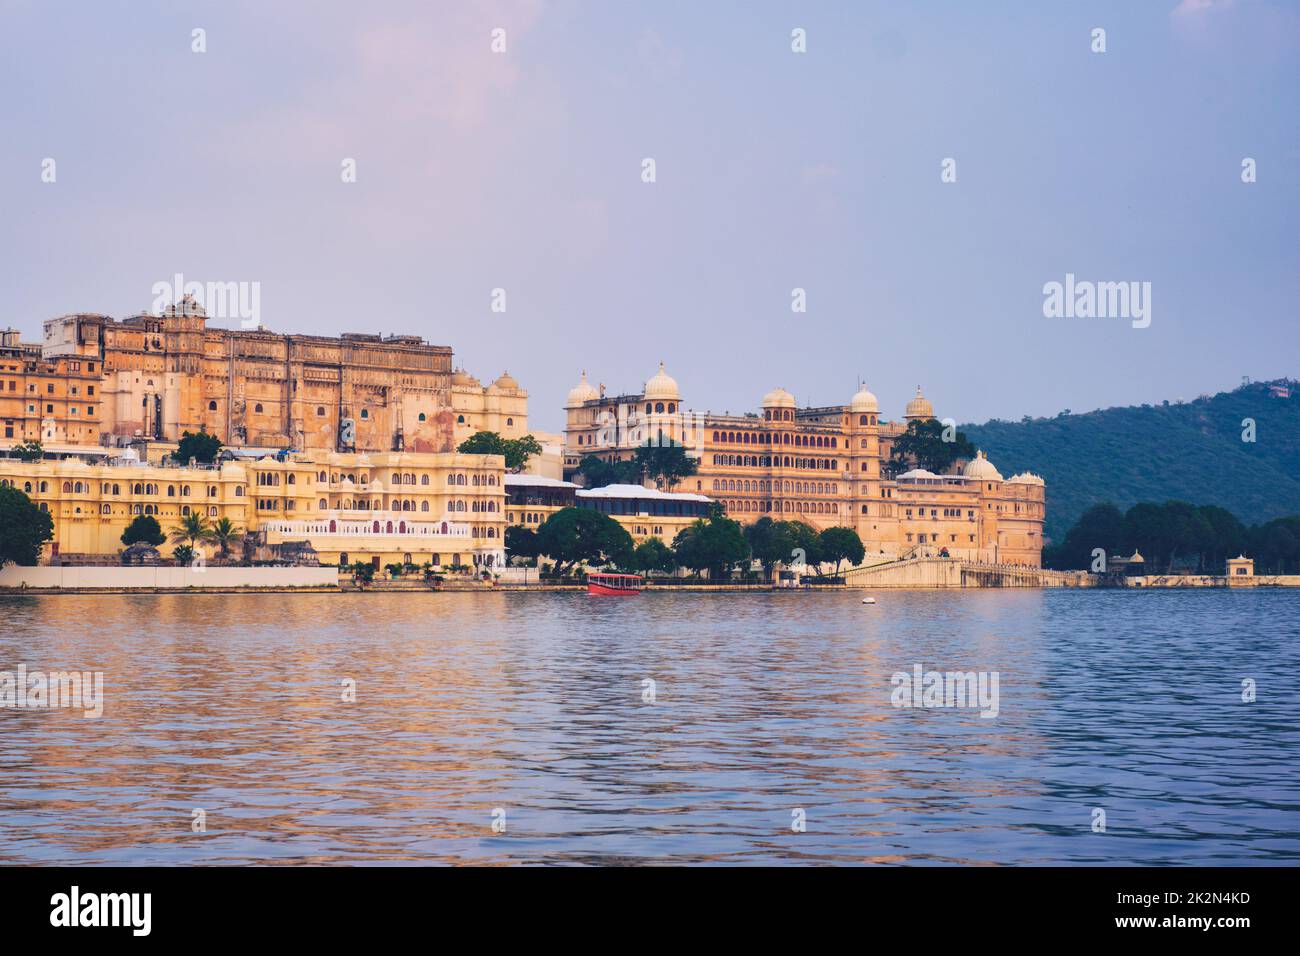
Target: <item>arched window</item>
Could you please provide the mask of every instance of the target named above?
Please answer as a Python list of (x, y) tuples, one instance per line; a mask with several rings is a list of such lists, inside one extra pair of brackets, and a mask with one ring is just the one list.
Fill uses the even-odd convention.
[(418, 421), (422, 422), (426, 422), (426, 414), (422, 412), (418, 416)]
[(263, 413), (263, 405), (260, 403), (256, 403), (254, 409), (254, 413)]
[(287, 477), (287, 482), (290, 486), (296, 484), (296, 477), (294, 473), (289, 473)]
[(236, 486), (235, 491), (235, 497), (244, 497), (244, 488), (241, 486)]
[(62, 487), (63, 493), (71, 493), (72, 489), (72, 486), (70, 482), (64, 481)]
[(167, 497), (175, 497), (175, 486), (171, 485), (167, 485)]
[(430, 481), (428, 473), (421, 475), (421, 485), (426, 486), (430, 485)]
[(368, 414), (368, 409), (362, 409), (360, 416), (363, 419), (368, 419), (369, 415)]
[(213, 400), (208, 402), (208, 411), (216, 411), (218, 407), (216, 402), (217, 401)]
[(465, 419), (464, 415), (459, 415), (457, 419), (457, 424), (465, 424)]
[(323, 499), (319, 499), (318, 505), (318, 509), (323, 510), (327, 510), (327, 500), (322, 498)]
[(507, 418), (506, 423), (507, 426), (513, 426), (513, 418)]
[(325, 417), (326, 411), (324, 406), (317, 406), (316, 413), (318, 417)]

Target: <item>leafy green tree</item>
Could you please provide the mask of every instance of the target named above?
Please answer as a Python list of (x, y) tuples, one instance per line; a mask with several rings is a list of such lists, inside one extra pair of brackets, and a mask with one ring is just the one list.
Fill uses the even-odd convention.
[(711, 579), (722, 578), (733, 566), (749, 557), (749, 548), (739, 523), (716, 512), (707, 519), (699, 519), (679, 533), (675, 541), (675, 549), (678, 563), (696, 572), (708, 571)]
[(865, 548), (857, 532), (848, 527), (831, 527), (823, 530), (819, 536), (820, 553), (823, 561), (835, 562), (835, 574), (838, 576), (842, 562), (848, 560), (851, 567), (860, 564), (865, 556)]
[(228, 557), (231, 546), (240, 542), (243, 537), (243, 533), (228, 517), (221, 517), (211, 525), (211, 540), (217, 544), (221, 557)]
[(195, 554), (194, 550), (188, 545), (177, 545), (173, 550), (173, 559), (181, 564), (189, 564), (194, 560)]
[(200, 542), (213, 540), (213, 533), (205, 516), (196, 511), (192, 511), (188, 514), (183, 515), (179, 524), (171, 529), (170, 534), (173, 541), (187, 543), (192, 550)]
[(14, 446), (10, 451), (10, 456), (26, 462), (32, 462), (42, 460), (44, 456), (44, 450), (42, 444), (38, 441), (29, 441)]
[(635, 548), (632, 560), (633, 567), (641, 573), (658, 572), (670, 574), (677, 569), (677, 558), (672, 548), (656, 537), (650, 537)]
[(670, 490), (686, 478), (698, 472), (698, 461), (688, 456), (684, 446), (674, 441), (656, 444), (648, 443), (637, 448), (634, 459), (639, 473), (653, 480), (658, 488)]
[(120, 538), (123, 544), (129, 546), (136, 543), (144, 543), (155, 547), (162, 544), (166, 539), (156, 518), (150, 515), (137, 515), (124, 531)]
[(1048, 548), (1043, 557), (1045, 566), (1055, 569), (1091, 570), (1094, 560), (1093, 551), (1100, 547), (1108, 558), (1120, 552), (1127, 545), (1125, 517), (1116, 506), (1108, 501), (1086, 509), (1075, 525), (1068, 531), (1062, 544)]
[(773, 520), (770, 516), (764, 515), (744, 528), (744, 533), (752, 557), (761, 563), (766, 576), (770, 577), (777, 563), (788, 560), (794, 546), (788, 532), (781, 523)]
[(1250, 529), (1247, 534), (1247, 545), (1250, 553), (1257, 561), (1257, 572), (1283, 574), (1291, 572), (1300, 573), (1300, 515), (1275, 519)]
[(580, 562), (598, 566), (608, 565), (626, 566), (630, 563), (633, 550), (632, 538), (620, 524), (608, 515), (589, 509), (569, 507), (552, 514), (537, 530), (537, 544), (539, 552), (556, 560), (556, 575), (562, 575)]
[(584, 486), (589, 489), (603, 487), (614, 484), (639, 484), (643, 481), (644, 475), (639, 464), (635, 459), (615, 462), (607, 462), (593, 455), (589, 455), (583, 458), (578, 467), (578, 472)]
[(795, 520), (780, 522), (782, 533), (789, 542), (790, 549), (786, 557), (782, 559), (784, 564), (789, 565), (797, 564), (800, 552), (805, 563), (815, 569), (826, 559), (822, 551), (822, 541), (817, 531), (805, 522)]
[(372, 582), (375, 572), (375, 568), (371, 562), (358, 561), (349, 566), (350, 569), (358, 583), (363, 586)]
[(538, 536), (533, 530), (522, 526), (513, 525), (506, 528), (505, 535), (505, 550), (509, 556), (530, 559), (538, 557), (539, 553)]
[(8, 485), (0, 486), (0, 569), (7, 563), (21, 565), (37, 565), (45, 543), (53, 538), (53, 523), (52, 516), (35, 505), (25, 493)]
[(1201, 570), (1206, 573), (1224, 573), (1226, 559), (1241, 554), (1246, 545), (1247, 530), (1239, 519), (1227, 510), (1217, 505), (1203, 505), (1198, 509), (1211, 526), (1212, 544), (1201, 554)]
[(201, 430), (197, 433), (183, 432), (176, 451), (170, 456), (176, 461), (182, 464), (187, 464), (192, 458), (199, 463), (210, 464), (215, 460), (222, 447), (222, 442), (215, 436)]
[(499, 433), (488, 431), (480, 431), (463, 441), (458, 448), (458, 452), (466, 454), (479, 454), (502, 455), (505, 459), (505, 468), (511, 472), (516, 473), (522, 470), (530, 457), (541, 454), (543, 450), (536, 438), (530, 434), (517, 439), (503, 438)]
[(971, 459), (977, 451), (964, 432), (955, 431), (951, 441), (944, 441), (945, 426), (934, 418), (909, 422), (907, 430), (894, 440), (889, 471), (895, 474), (905, 470), (907, 462), (913, 462), (920, 467), (938, 474), (944, 473), (959, 459)]

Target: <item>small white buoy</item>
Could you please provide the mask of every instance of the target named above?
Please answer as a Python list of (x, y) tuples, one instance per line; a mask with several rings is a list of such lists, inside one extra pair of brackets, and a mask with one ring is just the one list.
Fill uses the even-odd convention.
[(865, 597), (862, 602), (864, 604), (876, 604), (876, 599), (872, 597)]

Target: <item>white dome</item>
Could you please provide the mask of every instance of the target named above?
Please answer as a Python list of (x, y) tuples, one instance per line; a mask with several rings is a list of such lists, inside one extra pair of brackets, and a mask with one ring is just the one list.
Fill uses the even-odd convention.
[(853, 396), (851, 400), (851, 411), (854, 413), (874, 413), (879, 411), (878, 401), (875, 395), (863, 385)]
[(916, 395), (908, 403), (905, 410), (904, 419), (919, 419), (926, 420), (934, 418), (933, 408), (929, 400), (924, 397), (919, 386)]
[(589, 401), (600, 398), (597, 390), (589, 384), (584, 369), (579, 384), (569, 391), (566, 406), (577, 406)]
[(1046, 482), (1039, 476), (1029, 472), (1024, 472), (1013, 476), (1008, 482), (1010, 484), (1022, 484), (1043, 486)]
[(644, 399), (662, 399), (675, 401), (679, 399), (678, 383), (665, 373), (664, 363), (660, 362), (658, 373), (645, 383)]
[(490, 391), (517, 390), (520, 388), (518, 381), (511, 376), (508, 372), (502, 372), (504, 373), (488, 386)]
[(965, 477), (989, 481), (1002, 481), (1003, 477), (996, 468), (985, 456), (982, 450), (977, 452), (977, 456), (966, 464), (962, 472)]
[(794, 396), (783, 388), (779, 387), (769, 392), (763, 396), (761, 406), (765, 408), (772, 407), (795, 408), (796, 404)]

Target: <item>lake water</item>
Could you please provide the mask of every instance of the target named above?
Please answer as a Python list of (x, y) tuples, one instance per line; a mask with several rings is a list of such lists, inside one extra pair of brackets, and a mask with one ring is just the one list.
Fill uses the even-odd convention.
[[(861, 605), (862, 593), (651, 593), (621, 600), (566, 593), (66, 596), (1, 597), (0, 669), (104, 671), (105, 705), (99, 720), (64, 710), (0, 709), (0, 863), (577, 863), (1278, 864), (1300, 860), (1300, 591), (1119, 592), (991, 590), (958, 592), (877, 591), (877, 605)], [(998, 673), (998, 715), (987, 719), (974, 708), (896, 708), (890, 677), (923, 668)], [(1257, 700), (1242, 702), (1246, 678), (1256, 681)], [(192, 828), (196, 808), (206, 812), (204, 833)], [(356, 681), (355, 702), (342, 700), (347, 679)]]

